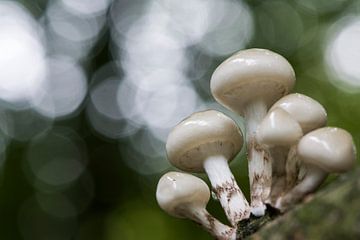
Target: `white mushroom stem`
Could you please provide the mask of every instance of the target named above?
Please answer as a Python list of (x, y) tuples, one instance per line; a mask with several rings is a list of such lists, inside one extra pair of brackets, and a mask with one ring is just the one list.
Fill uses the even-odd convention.
[(306, 165), (306, 174), (303, 180), (298, 184), (290, 191), (283, 196), (284, 197), (279, 198), (276, 204), (276, 208), (280, 209), (281, 211), (285, 211), (295, 204), (302, 200), (306, 195), (315, 191), (322, 183), (328, 175), (328, 173), (320, 168), (313, 165)]
[(265, 104), (261, 101), (250, 103), (245, 110), (246, 132), (246, 136), (248, 156), (249, 179), (250, 181), (251, 207), (251, 212), (256, 216), (262, 216), (265, 214), (266, 206), (264, 203), (270, 194), (271, 186), (272, 169), (270, 155), (264, 146), (260, 145), (257, 141), (255, 136), (256, 132), (258, 126), (265, 116), (267, 112), (267, 108)]
[(198, 207), (200, 208), (187, 208), (183, 210), (182, 211), (184, 216), (197, 223), (218, 240), (235, 240), (236, 238), (236, 229), (228, 226), (224, 224), (219, 221), (209, 213), (206, 209), (202, 208)]
[(204, 169), (207, 174), (212, 186), (214, 192), (224, 210), (227, 217), (232, 226), (236, 226), (238, 222), (243, 219), (248, 218), (250, 214), (250, 210), (249, 205), (245, 197), (237, 184), (233, 175), (231, 172), (226, 158), (222, 156), (215, 156), (207, 158), (204, 164)]
[(274, 205), (275, 204), (277, 199), (283, 194), (286, 187), (286, 172), (285, 165), (286, 167), (287, 158), (289, 150), (289, 147), (282, 147), (278, 146), (276, 147), (271, 147), (269, 150), (271, 155), (272, 165), (272, 179), (271, 192), (269, 197), (270, 198), (266, 201), (272, 205)]

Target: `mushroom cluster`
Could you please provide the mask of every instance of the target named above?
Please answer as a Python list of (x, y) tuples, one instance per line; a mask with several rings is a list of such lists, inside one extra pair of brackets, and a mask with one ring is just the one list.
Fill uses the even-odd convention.
[(269, 205), (283, 213), (317, 189), (330, 173), (342, 173), (352, 168), (356, 158), (356, 150), (351, 135), (345, 130), (334, 127), (325, 127), (327, 120), (327, 114), (323, 106), (314, 99), (299, 93), (289, 94), (295, 84), (295, 74), (293, 68), (285, 58), (274, 52), (263, 49), (249, 49), (239, 51), (219, 65), (212, 75), (210, 86), (212, 94), (220, 104), (243, 117), (245, 121), (245, 141), (247, 150), (250, 191), (250, 204), (244, 196), (230, 169), (229, 164), (240, 151), (243, 145), (243, 133), (231, 118), (220, 112), (213, 110), (197, 112), (180, 122), (169, 134), (166, 145), (167, 156), (172, 165), (185, 172), (196, 173), (206, 172), (213, 192), (223, 208), (229, 222), (230, 226), (223, 224), (207, 212), (206, 205), (210, 198), (210, 191), (203, 180), (187, 173), (173, 172), (166, 173), (160, 180), (157, 187), (156, 198), (161, 208), (175, 217), (188, 218), (198, 223), (217, 239), (235, 239), (237, 227), (241, 221), (249, 218), (251, 214), (257, 218), (264, 215)]

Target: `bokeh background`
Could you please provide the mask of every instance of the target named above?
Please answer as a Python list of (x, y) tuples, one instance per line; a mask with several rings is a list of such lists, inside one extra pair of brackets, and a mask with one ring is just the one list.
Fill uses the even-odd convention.
[[(360, 0), (299, 0), (293, 1), (177, 0), (23, 0), (19, 1), (0, 1), (0, 239), (8, 240), (24, 239), (29, 240), (142, 240), (211, 239), (199, 227), (189, 221), (172, 218), (159, 209), (155, 200), (156, 183), (161, 175), (172, 168), (166, 159), (164, 144), (171, 128), (182, 119), (195, 111), (213, 108), (229, 114), (242, 126), (242, 120), (214, 102), (209, 89), (209, 79), (216, 66), (231, 54), (241, 49), (254, 47), (267, 48), (284, 55), (294, 67), (297, 76), (296, 91), (311, 96), (324, 105), (328, 112), (329, 125), (341, 127), (351, 132), (359, 149), (360, 123)], [(242, 189), (248, 194), (247, 165), (243, 151), (233, 162), (231, 167)], [(212, 200), (208, 206), (211, 213), (226, 221), (218, 203)]]

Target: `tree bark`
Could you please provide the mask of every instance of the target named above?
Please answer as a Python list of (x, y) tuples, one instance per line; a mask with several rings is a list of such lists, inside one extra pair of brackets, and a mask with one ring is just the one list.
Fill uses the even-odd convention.
[(272, 239), (276, 240), (287, 239), (297, 239), (295, 240), (310, 239), (314, 240), (321, 239), (360, 239), (360, 169), (355, 170), (340, 176), (333, 182), (317, 192), (307, 197), (304, 202), (300, 204), (295, 208), (284, 215), (280, 215), (271, 208), (263, 218), (257, 218), (251, 217), (248, 221), (243, 221), (239, 224), (238, 239), (248, 238), (256, 240), (261, 239)]

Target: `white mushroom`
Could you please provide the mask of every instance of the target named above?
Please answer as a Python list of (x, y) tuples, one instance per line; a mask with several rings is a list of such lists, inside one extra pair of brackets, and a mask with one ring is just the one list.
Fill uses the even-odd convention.
[(281, 108), (290, 114), (300, 125), (304, 133), (307, 133), (317, 128), (325, 126), (327, 119), (327, 114), (324, 108), (319, 102), (314, 99), (302, 94), (298, 93), (294, 93), (285, 96), (280, 99), (271, 107), (270, 111), (275, 108)]
[(204, 181), (196, 177), (189, 174), (177, 172), (169, 172), (162, 176), (158, 183), (157, 187), (156, 196), (159, 206), (170, 215), (180, 218), (187, 218), (199, 224), (212, 235), (218, 239), (225, 240), (234, 240), (236, 233), (235, 229), (225, 225), (220, 222), (215, 218), (206, 210), (206, 206), (210, 198), (210, 190)]
[(266, 207), (264, 202), (268, 197), (270, 193), (271, 183), (271, 163), (268, 152), (255, 140), (255, 133), (259, 124), (265, 116), (269, 107), (276, 101), (288, 93), (293, 88), (295, 81), (295, 74), (293, 69), (287, 60), (278, 54), (268, 50), (262, 49), (250, 49), (238, 52), (223, 62), (214, 72), (211, 79), (211, 90), (213, 95), (218, 102), (230, 109), (245, 117), (246, 125), (246, 131), (247, 147), (249, 159), (249, 175), (251, 195), (251, 201), (252, 213), (257, 216), (264, 215)]
[(272, 180), (271, 193), (267, 203), (274, 205), (277, 199), (284, 191), (286, 183), (285, 166), (287, 156), (290, 146), (295, 145), (302, 136), (303, 135), (302, 130), (298, 122), (293, 119), (287, 112), (280, 108), (274, 108), (268, 113), (259, 126), (257, 132), (256, 137), (258, 142), (267, 146), (271, 154), (272, 166)]
[(234, 121), (222, 113), (212, 110), (198, 112), (193, 114), (178, 124), (170, 133), (167, 140), (166, 147), (169, 161), (175, 166), (185, 171), (192, 172), (206, 172), (211, 183), (213, 190), (220, 202), (230, 223), (234, 226), (241, 220), (250, 217), (249, 205), (243, 194), (238, 186), (228, 165), (228, 161), (231, 161), (238, 153), (241, 149), (243, 142), (242, 134)]
[(355, 163), (356, 157), (356, 150), (351, 135), (343, 129), (331, 127), (320, 128), (305, 135), (299, 142), (297, 148), (297, 154), (299, 158), (303, 163), (307, 170), (304, 179), (299, 183), (289, 192), (282, 197), (279, 198), (275, 206), (282, 211), (286, 210), (296, 203), (303, 199), (306, 195), (316, 190), (325, 179), (329, 173), (341, 173), (350, 170)]
[[(295, 94), (290, 94), (282, 98), (275, 103), (270, 110), (277, 108), (281, 108), (290, 114), (300, 125), (302, 129), (304, 134), (305, 134), (315, 129), (325, 126), (327, 121), (327, 115), (326, 111), (322, 105), (317, 101), (307, 96), (297, 93), (293, 93)], [(304, 169), (303, 169), (297, 156), (296, 149), (297, 147), (295, 143), (288, 152), (288, 157), (286, 163), (286, 191), (290, 190), (303, 176), (305, 174), (298, 175), (301, 169), (304, 174)]]

